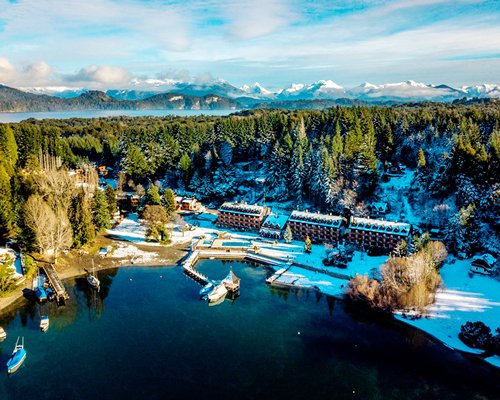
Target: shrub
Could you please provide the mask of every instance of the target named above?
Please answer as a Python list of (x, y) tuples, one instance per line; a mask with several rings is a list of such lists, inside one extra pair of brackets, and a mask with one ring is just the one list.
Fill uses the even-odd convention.
[(468, 321), (467, 323), (461, 326), (461, 330), (459, 334), (459, 338), (468, 346), (473, 348), (486, 349), (488, 348), (491, 342), (492, 337), (491, 333), (491, 329), (482, 322), (481, 321), (473, 322)]

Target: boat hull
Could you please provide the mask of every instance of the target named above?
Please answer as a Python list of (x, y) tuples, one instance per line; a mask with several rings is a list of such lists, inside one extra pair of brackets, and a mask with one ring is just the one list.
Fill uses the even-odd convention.
[(224, 285), (222, 284), (221, 284), (215, 288), (208, 296), (209, 303), (210, 302), (215, 302), (219, 300), (224, 297), (227, 293), (228, 292)]
[(22, 353), (16, 357), (16, 354), (13, 354), (7, 363), (7, 370), (8, 374), (11, 374), (17, 371), (21, 366), (24, 362), (26, 358), (26, 352), (23, 348), (17, 351)]

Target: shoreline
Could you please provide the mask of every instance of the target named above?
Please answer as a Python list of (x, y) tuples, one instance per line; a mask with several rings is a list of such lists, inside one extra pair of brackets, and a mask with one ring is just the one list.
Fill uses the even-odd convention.
[[(145, 267), (176, 266), (189, 252), (189, 239), (183, 237), (183, 241), (164, 246), (154, 244), (134, 242), (112, 234), (108, 232), (97, 237), (93, 245), (89, 248), (89, 252), (84, 254), (75, 250), (61, 256), (57, 270), (62, 281), (82, 276), (88, 273), (89, 267), (94, 259), (95, 271), (104, 271), (109, 269), (140, 266)], [(459, 347), (453, 345), (453, 341), (448, 342), (434, 332), (416, 324), (412, 320), (408, 320), (397, 314), (391, 314), (394, 323), (402, 323), (427, 335), (430, 339), (459, 353), (479, 359), (497, 372), (500, 367), (500, 356), (488, 356), (481, 350), (469, 348), (464, 344)], [(23, 290), (30, 287), (30, 282), (26, 282), (10, 295), (0, 299), (0, 315), (11, 311), (20, 306), (22, 301), (29, 301), (24, 298)], [(104, 257), (96, 256), (100, 247), (104, 247), (112, 245), (120, 256), (109, 255)], [(339, 292), (330, 292), (318, 289), (322, 294), (336, 299), (343, 300), (343, 295)], [(266, 257), (273, 257), (270, 253)]]

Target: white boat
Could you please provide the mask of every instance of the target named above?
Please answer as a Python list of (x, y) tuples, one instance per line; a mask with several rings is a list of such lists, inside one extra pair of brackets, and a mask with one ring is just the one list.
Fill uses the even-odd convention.
[(42, 316), (41, 315), (40, 324), (40, 328), (42, 332), (46, 332), (49, 328), (49, 317), (46, 315)]
[(7, 335), (6, 331), (2, 328), (4, 327), (0, 327), (0, 341), (2, 341), (6, 339)]
[(211, 302), (215, 302), (220, 299), (224, 297), (228, 292), (224, 284), (220, 283), (212, 292), (208, 294), (208, 301)]
[(94, 261), (92, 259), (92, 274), (90, 274), (87, 276), (87, 280), (88, 282), (93, 288), (98, 289), (100, 285), (100, 283), (99, 279), (95, 276), (95, 272), (94, 269), (95, 269), (94, 265)]

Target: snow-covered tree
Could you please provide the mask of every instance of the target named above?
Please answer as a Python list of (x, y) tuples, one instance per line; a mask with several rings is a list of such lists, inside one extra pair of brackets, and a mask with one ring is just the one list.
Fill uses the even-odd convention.
[(286, 243), (290, 243), (291, 242), (293, 238), (293, 234), (291, 228), (290, 229), (290, 225), (287, 224), (283, 237)]

